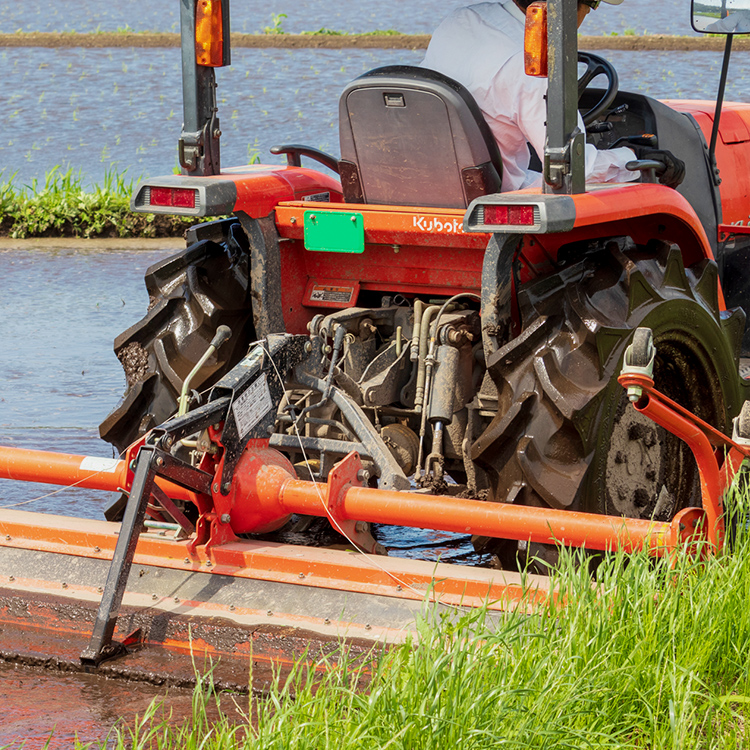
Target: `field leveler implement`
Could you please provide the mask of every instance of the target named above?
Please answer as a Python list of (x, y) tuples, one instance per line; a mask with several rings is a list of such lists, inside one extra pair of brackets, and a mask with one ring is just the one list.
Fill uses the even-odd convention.
[[(100, 435), (118, 449), (121, 459), (106, 459), (0, 447), (0, 478), (95, 488), (120, 493), (104, 521), (0, 510), (0, 654), (8, 658), (180, 681), (176, 653), (221, 657), (217, 679), (241, 684), (248, 659), (269, 666), (335, 649), (342, 634), (355, 647), (402, 638), (429, 601), (443, 612), (486, 604), (491, 612), (553, 596), (546, 575), (563, 544), (584, 547), (593, 555), (617, 549), (663, 555), (688, 542), (718, 554), (726, 543), (724, 496), (750, 451), (750, 340), (745, 313), (749, 300), (750, 105), (723, 102), (732, 37), (729, 33), (717, 102), (659, 101), (619, 90), (616, 70), (602, 57), (577, 52), (576, 0), (548, 0), (527, 13), (527, 61), (534, 74), (548, 74), (547, 146), (539, 162), (543, 187), (501, 193), (503, 157), (476, 102), (461, 84), (433, 70), (391, 65), (362, 75), (345, 88), (340, 103), (340, 159), (296, 143), (273, 148), (288, 164), (221, 168), (215, 68), (229, 64), (229, 0), (181, 0), (184, 119), (178, 150), (182, 173), (140, 183), (131, 201), (134, 211), (220, 218), (190, 228), (185, 250), (151, 267), (145, 277), (151, 303), (145, 317), (114, 340), (128, 383), (124, 398), (100, 426)], [(486, 568), (388, 558), (373, 523), (470, 533)], [(627, 143), (657, 145), (685, 161), (687, 177), (677, 190), (658, 183), (659, 162), (632, 160), (639, 182), (586, 185), (583, 158), (586, 142), (601, 150)], [(694, 3), (693, 24), (699, 31), (730, 15), (732, 2)], [(334, 547), (299, 543), (314, 516), (328, 520), (339, 543)], [(600, 72), (607, 78), (604, 91), (589, 85)], [(576, 81), (576, 54), (587, 70)], [(321, 170), (302, 166), (302, 157), (319, 162)], [(581, 110), (587, 133), (576, 125)]]

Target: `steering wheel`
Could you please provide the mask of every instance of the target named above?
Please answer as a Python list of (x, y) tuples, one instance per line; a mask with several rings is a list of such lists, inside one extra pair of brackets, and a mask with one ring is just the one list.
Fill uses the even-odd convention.
[(590, 109), (582, 114), (583, 122), (587, 126), (604, 114), (611, 106), (618, 92), (619, 86), (619, 81), (617, 73), (613, 65), (603, 57), (587, 52), (578, 51), (578, 61), (586, 66), (586, 70), (578, 80), (578, 91), (579, 101), (587, 87), (596, 76), (603, 74), (607, 77), (607, 87), (598, 102)]

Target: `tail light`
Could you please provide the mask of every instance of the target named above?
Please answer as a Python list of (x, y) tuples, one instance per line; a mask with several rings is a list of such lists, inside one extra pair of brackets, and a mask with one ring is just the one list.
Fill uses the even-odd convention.
[(196, 208), (196, 201), (197, 189), (181, 188), (157, 187), (153, 186), (150, 188), (149, 205), (153, 206), (166, 207), (185, 208), (192, 209)]
[(533, 193), (529, 190), (528, 194), (499, 194), (483, 196), (474, 200), (466, 210), (462, 229), (466, 232), (501, 234), (544, 234), (570, 231), (574, 228), (576, 217), (576, 204), (571, 196), (550, 194)]
[(525, 54), (525, 71), (527, 75), (537, 77), (547, 77), (548, 73), (547, 40), (547, 2), (533, 2), (527, 9), (526, 13), (525, 36), (524, 50)]
[(488, 225), (532, 226), (535, 224), (534, 205), (485, 205), (484, 209), (483, 224)]

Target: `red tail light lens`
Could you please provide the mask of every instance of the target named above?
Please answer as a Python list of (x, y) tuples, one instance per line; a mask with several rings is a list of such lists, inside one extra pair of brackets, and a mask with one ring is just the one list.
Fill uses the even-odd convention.
[(181, 188), (151, 187), (149, 204), (153, 206), (187, 208), (194, 209), (196, 204), (196, 190), (193, 189)]
[(534, 206), (528, 205), (484, 205), (484, 225), (509, 225), (534, 226)]

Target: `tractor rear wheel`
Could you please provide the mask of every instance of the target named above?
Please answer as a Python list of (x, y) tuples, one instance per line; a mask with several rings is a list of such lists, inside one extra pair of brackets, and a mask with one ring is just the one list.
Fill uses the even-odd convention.
[(247, 238), (236, 220), (223, 220), (200, 226), (200, 238), (185, 250), (150, 267), (144, 277), (150, 300), (146, 316), (115, 339), (114, 350), (125, 371), (128, 387), (121, 402), (100, 425), (100, 435), (121, 452), (146, 432), (176, 412), (178, 399), (184, 380), (207, 349), (219, 325), (228, 325), (232, 330), (232, 336), (197, 375), (190, 387), (199, 391), (209, 387), (240, 360), (255, 337), (250, 297), (250, 280)]
[[(553, 276), (527, 283), (518, 292), (524, 330), (488, 359), (488, 369), (499, 392), (499, 412), (473, 446), (472, 456), (489, 474), (493, 501), (669, 521), (682, 507), (701, 503), (697, 467), (687, 445), (630, 407), (625, 391), (617, 382), (625, 350), (638, 327), (652, 328), (656, 350), (654, 378), (658, 389), (725, 433), (742, 405), (744, 389), (738, 374), (738, 354), (745, 318), (740, 308), (732, 313), (719, 312), (717, 265), (707, 259), (686, 270), (678, 246), (654, 240), (648, 247), (636, 247), (628, 237), (606, 241)], [(535, 556), (538, 568), (557, 561), (554, 547), (476, 538), (477, 549), (495, 552), (505, 565), (525, 564)]]

